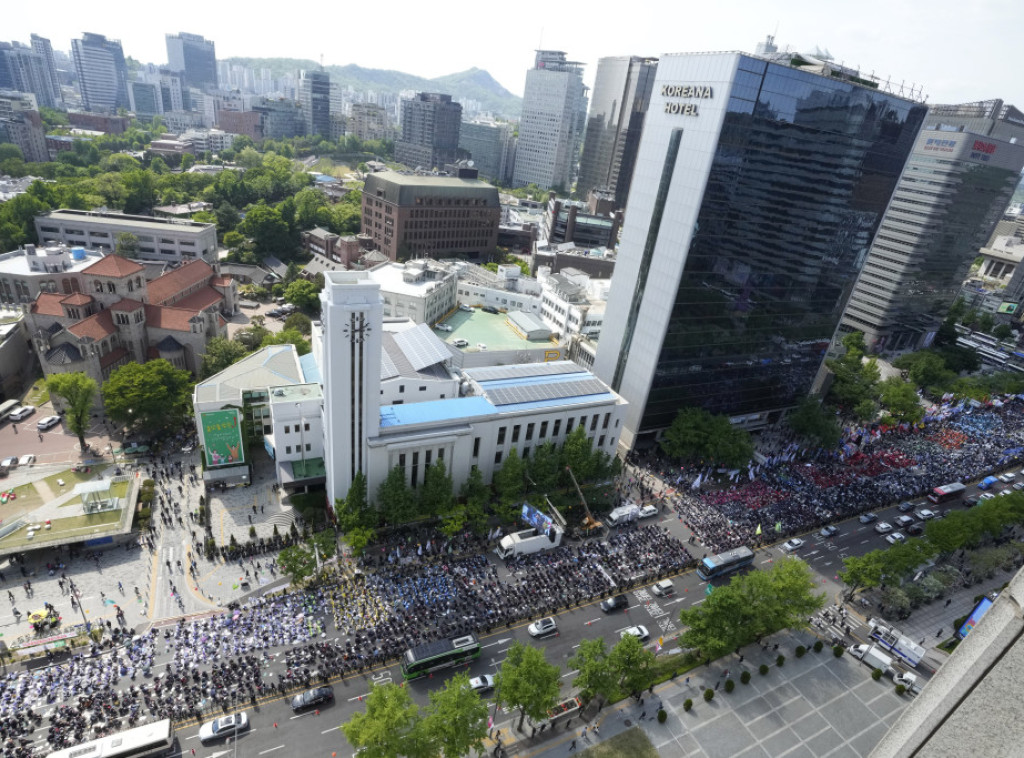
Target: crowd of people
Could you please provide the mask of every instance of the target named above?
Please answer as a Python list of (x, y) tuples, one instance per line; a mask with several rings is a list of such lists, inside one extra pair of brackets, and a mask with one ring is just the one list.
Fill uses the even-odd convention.
[(675, 471), (659, 460), (639, 461), (638, 482), (653, 474), (672, 488), (663, 493), (709, 553), (717, 553), (737, 546), (762, 544), (885, 504), (923, 496), (942, 484), (976, 479), (993, 471), (1020, 462), (1024, 456), (1024, 402), (1015, 397), (987, 407), (958, 406), (948, 409), (919, 428), (897, 428), (889, 430), (848, 430), (844, 444), (838, 451), (802, 450), (782, 433), (773, 431), (764, 461), (722, 487), (704, 469), (689, 466)]

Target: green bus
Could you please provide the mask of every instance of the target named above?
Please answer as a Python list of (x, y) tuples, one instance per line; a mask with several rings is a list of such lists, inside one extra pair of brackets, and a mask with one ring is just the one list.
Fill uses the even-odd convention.
[(407, 650), (402, 661), (402, 670), (405, 680), (411, 680), (429, 674), (433, 671), (466, 663), (481, 657), (481, 644), (473, 633), (458, 638), (441, 640), (423, 644)]

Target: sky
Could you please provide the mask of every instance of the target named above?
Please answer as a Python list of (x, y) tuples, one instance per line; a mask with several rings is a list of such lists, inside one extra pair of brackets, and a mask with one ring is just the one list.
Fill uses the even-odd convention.
[(965, 102), (998, 98), (1024, 109), (1024, 48), (1012, 38), (1020, 17), (1020, 0), (864, 0), (852, 4), (823, 0), (732, 0), (700, 4), (664, 0), (528, 3), (486, 3), (476, 0), (303, 3), (299, 12), (261, 0), (240, 4), (215, 1), (203, 4), (201, 12), (163, 13), (131, 1), (110, 0), (85, 6), (78, 0), (49, 0), (35, 12), (5, 12), (2, 38), (28, 43), (31, 32), (50, 38), (55, 49), (70, 50), (70, 40), (88, 30), (121, 40), (125, 54), (146, 63), (166, 63), (165, 33), (191, 32), (216, 41), (217, 57), (266, 57), (323, 58), (323, 63), (392, 69), (430, 78), (475, 67), (484, 69), (515, 95), (520, 95), (536, 48), (563, 50), (570, 59), (586, 64), (585, 83), (592, 85), (599, 57), (622, 55), (659, 56), (666, 53), (736, 50), (750, 52), (771, 33), (780, 49), (813, 53), (816, 48), (829, 51), (836, 60), (899, 85), (920, 87), (930, 103)]

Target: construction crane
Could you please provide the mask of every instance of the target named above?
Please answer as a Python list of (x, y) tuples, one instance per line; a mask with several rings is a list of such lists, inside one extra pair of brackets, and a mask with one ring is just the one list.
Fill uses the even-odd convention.
[(579, 497), (581, 503), (586, 514), (583, 525), (583, 528), (588, 531), (601, 526), (601, 522), (598, 521), (593, 517), (586, 500), (578, 483), (570, 466), (566, 466), (566, 469), (569, 474)]

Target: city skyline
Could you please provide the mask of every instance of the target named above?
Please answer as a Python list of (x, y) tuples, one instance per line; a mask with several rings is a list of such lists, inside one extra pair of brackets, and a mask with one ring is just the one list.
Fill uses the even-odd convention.
[[(838, 26), (832, 8), (803, 0), (770, 7), (744, 0), (727, 8), (692, 8), (681, 14), (677, 7), (659, 0), (646, 5), (646, 16), (632, 23), (610, 23), (607, 14), (581, 14), (573, 6), (556, 6), (540, 14), (509, 14), (501, 19), (501, 35), (482, 34), (479, 8), (461, 0), (447, 3), (443, 26), (434, 7), (402, 2), (398, 10), (404, 24), (377, 34), (346, 33), (341, 48), (336, 38), (340, 29), (377, 25), (377, 15), (362, 17), (362, 7), (348, 7), (339, 23), (296, 23), (296, 36), (281, 36), (281, 24), (256, 22), (223, 6), (210, 6), (200, 20), (142, 24), (135, 9), (118, 1), (93, 10), (84, 22), (67, 0), (57, 0), (43, 21), (23, 13), (8, 19), (6, 37), (28, 43), (31, 32), (49, 38), (57, 50), (68, 52), (71, 40), (91, 31), (121, 41), (126, 55), (145, 63), (166, 63), (165, 35), (186, 31), (216, 42), (218, 59), (237, 57), (284, 57), (323, 60), (325, 64), (391, 69), (432, 78), (476, 67), (486, 70), (510, 92), (522, 96), (534, 48), (565, 50), (573, 60), (585, 63), (584, 82), (592, 87), (598, 58), (617, 55), (661, 56), (667, 53), (731, 50), (750, 52), (771, 33), (780, 48), (814, 54), (815, 47), (830, 51), (836, 61), (860, 67), (863, 73), (921, 88), (929, 103), (965, 102), (999, 97), (1010, 103), (1024, 101), (1021, 84), (1004, 46), (993, 45), (990, 29), (999, 28), (1015, 9), (1008, 0), (984, 0), (971, 6), (968, 19), (963, 4), (946, 0), (913, 7), (870, 0)], [(951, 20), (958, 17), (964, 22), (957, 25), (956, 65), (950, 65), (951, 46), (935, 43), (948, 38)], [(424, 31), (435, 27), (456, 43), (432, 44)]]

